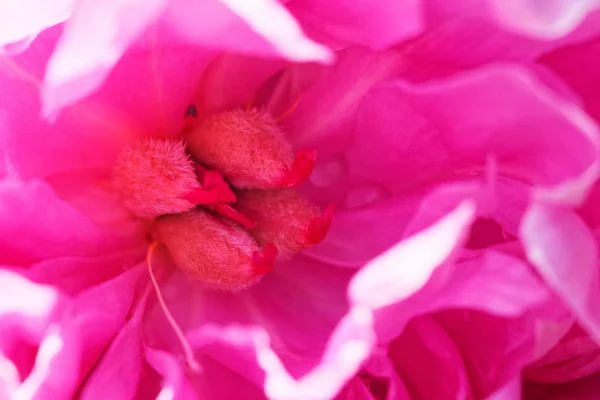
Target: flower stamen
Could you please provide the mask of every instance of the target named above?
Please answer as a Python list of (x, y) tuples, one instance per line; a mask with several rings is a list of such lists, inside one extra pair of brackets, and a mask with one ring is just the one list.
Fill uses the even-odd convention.
[(194, 373), (198, 373), (202, 371), (201, 367), (194, 357), (192, 349), (184, 334), (168, 308), (160, 290), (158, 283), (152, 269), (152, 260), (154, 252), (161, 243), (155, 240), (148, 249), (146, 260), (149, 274), (157, 296), (158, 302), (182, 347), (187, 364)]
[(282, 120), (293, 113), (299, 105), (301, 97), (301, 93), (299, 93), (291, 107), (276, 118), (277, 122)]

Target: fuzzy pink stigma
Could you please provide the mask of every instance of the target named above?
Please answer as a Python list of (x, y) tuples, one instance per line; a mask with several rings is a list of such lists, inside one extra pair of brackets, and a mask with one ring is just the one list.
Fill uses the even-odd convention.
[(333, 214), (333, 207), (328, 207), (323, 214), (317, 206), (293, 189), (276, 189), (266, 191), (258, 190), (242, 191), (238, 193), (236, 206), (239, 211), (256, 222), (256, 227), (250, 231), (260, 244), (272, 243), (283, 256), (290, 256), (321, 241), (326, 234)]
[(277, 248), (271, 243), (267, 243), (264, 247), (262, 255), (258, 252), (254, 252), (252, 256), (252, 263), (254, 270), (257, 274), (262, 275), (266, 274), (272, 271), (273, 265), (278, 252)]
[(321, 217), (314, 218), (310, 223), (307, 229), (307, 242), (312, 245), (320, 243), (325, 237), (330, 227), (334, 212), (336, 207), (333, 203), (327, 207), (324, 211)]
[(193, 164), (186, 153), (184, 145), (181, 141), (156, 139), (146, 139), (133, 146), (128, 146), (123, 149), (114, 167), (111, 182), (111, 187), (120, 197), (123, 203), (131, 212), (140, 217), (153, 218), (163, 214), (178, 213), (188, 211), (196, 205), (185, 198), (186, 194), (199, 191), (201, 187), (196, 178)]
[(290, 171), (291, 176), (287, 179), (286, 184), (293, 185), (305, 175), (310, 163), (310, 155), (304, 154), (295, 162), (293, 151), (277, 124), (277, 121), (264, 111), (256, 109), (244, 110), (240, 109), (211, 115), (198, 123), (198, 124), (188, 136), (188, 150), (194, 157), (213, 169), (220, 171), (223, 175), (235, 188), (254, 188), (267, 189), (281, 186), (282, 171)]
[(251, 286), (259, 281), (262, 274), (257, 274), (254, 262), (254, 254), (260, 251), (260, 247), (254, 238), (242, 227), (230, 221), (220, 218), (200, 209), (196, 209), (185, 213), (162, 216), (154, 221), (154, 236), (166, 246), (173, 262), (177, 267), (199, 281), (203, 282), (207, 287), (230, 291), (236, 291)]
[(317, 152), (314, 150), (303, 150), (298, 152), (290, 170), (285, 170), (283, 178), (279, 181), (278, 186), (284, 188), (296, 187), (307, 179), (313, 171), (317, 156)]

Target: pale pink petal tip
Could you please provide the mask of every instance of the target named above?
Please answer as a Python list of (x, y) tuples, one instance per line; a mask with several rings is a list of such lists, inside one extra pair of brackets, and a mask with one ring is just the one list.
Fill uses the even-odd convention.
[[(430, 227), (401, 242), (397, 245), (371, 262), (357, 273), (350, 283), (349, 290), (349, 295), (354, 304), (363, 304), (373, 309), (393, 304), (411, 295), (423, 287), (437, 267), (443, 264), (461, 243), (465, 236), (475, 215), (475, 203), (469, 200), (465, 200), (450, 213)], [(400, 264), (404, 261), (408, 263), (405, 268)]]
[(540, 2), (536, 0), (496, 0), (491, 2), (499, 20), (506, 26), (516, 31), (546, 39), (557, 39), (566, 35), (576, 29), (589, 14), (599, 6), (598, 2), (594, 0), (571, 1), (555, 0)]
[(373, 332), (373, 317), (371, 311), (361, 306), (355, 306), (341, 320), (330, 337), (320, 363), (301, 378), (296, 380), (288, 372), (281, 359), (271, 346), (269, 334), (261, 328), (232, 325), (225, 327), (212, 324), (196, 329), (188, 334), (189, 342), (196, 348), (206, 346), (216, 342), (226, 344), (243, 352), (247, 349), (254, 353), (259, 367), (265, 373), (264, 390), (268, 398), (276, 400), (315, 400), (333, 398), (337, 393), (358, 371), (363, 362), (367, 359), (375, 343), (375, 336)]
[(224, 0), (225, 4), (248, 24), (254, 31), (262, 36), (267, 40), (278, 50), (280, 54), (292, 61), (318, 61), (331, 64), (335, 58), (334, 54), (328, 49), (305, 36), (299, 25), (285, 7), (275, 0), (259, 0), (251, 2), (235, 0)]

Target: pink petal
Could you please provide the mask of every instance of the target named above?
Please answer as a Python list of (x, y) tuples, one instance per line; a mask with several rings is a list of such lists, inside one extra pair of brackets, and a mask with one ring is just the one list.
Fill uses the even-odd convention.
[(131, 237), (129, 232), (121, 233), (99, 227), (93, 224), (84, 216), (65, 202), (57, 198), (50, 188), (45, 184), (34, 181), (27, 184), (11, 180), (4, 180), (0, 186), (0, 260), (6, 264), (25, 265), (44, 259), (65, 256), (87, 256), (104, 254), (109, 251), (128, 247), (142, 238)]
[[(448, 179), (463, 175), (470, 171), (480, 171), (490, 154), (497, 159), (498, 174), (525, 181), (534, 185), (534, 195), (554, 201), (582, 202), (598, 172), (598, 130), (594, 122), (573, 105), (551, 92), (533, 76), (518, 68), (494, 67), (463, 75), (433, 84), (414, 86), (399, 82), (373, 91), (364, 102), (359, 115), (354, 143), (349, 150), (348, 156), (353, 160), (351, 173), (356, 178), (375, 180), (393, 191), (428, 182), (434, 179)], [(393, 126), (405, 126), (400, 135)], [(557, 159), (550, 165), (547, 159)], [(554, 132), (550, 140), (549, 131)]]
[(585, 332), (581, 329), (579, 325), (575, 324), (569, 332), (551, 349), (541, 358), (528, 367), (523, 375), (530, 381), (545, 383), (559, 383), (571, 381), (586, 377), (600, 371), (600, 348), (597, 343)]
[[(144, 32), (150, 35), (158, 34), (152, 31), (160, 28), (162, 33), (174, 30), (186, 41), (210, 47), (263, 55), (278, 54), (293, 61), (332, 61), (332, 54), (325, 48), (312, 41), (303, 34), (298, 24), (279, 2), (271, 0), (254, 1), (250, 7), (245, 2), (212, 0), (200, 3), (182, 0), (169, 3), (162, 0), (155, 0), (148, 4), (129, 0), (113, 1), (97, 4), (92, 1), (83, 0), (78, 5), (77, 9), (66, 25), (65, 32), (47, 68), (43, 93), (43, 109), (45, 115), (55, 115), (64, 107), (84, 98), (101, 86), (115, 64), (135, 40)], [(149, 45), (157, 50), (161, 47), (182, 44), (167, 34), (160, 38), (167, 43), (159, 43), (158, 39)], [(105, 21), (114, 21), (115, 27), (111, 30), (105, 30)], [(162, 16), (161, 24), (150, 25)], [(200, 15), (202, 23), (197, 23)]]
[(0, 53), (4, 50), (9, 49), (19, 42), (24, 42), (28, 45), (39, 33), (45, 29), (60, 23), (67, 19), (70, 16), (75, 0), (64, 0), (51, 2), (32, 0), (9, 0), (3, 2), (0, 6), (0, 26), (2, 26), (2, 31), (0, 31)]
[(379, 50), (386, 48), (419, 33), (423, 27), (423, 18), (420, 0), (411, 0), (391, 3), (384, 0), (370, 1), (337, 1), (303, 0), (290, 2), (289, 7), (291, 11), (302, 24), (312, 37), (316, 37), (328, 44), (341, 48), (351, 45), (363, 45)]
[(552, 39), (561, 37), (573, 31), (583, 20), (586, 16), (598, 7), (598, 3), (593, 0), (584, 0), (568, 2), (557, 0), (546, 1), (542, 3), (537, 2), (534, 0), (493, 0), (490, 2), (495, 11), (500, 22), (506, 26), (520, 32), (547, 39)]
[(409, 400), (410, 398), (408, 391), (405, 384), (398, 374), (388, 354), (388, 348), (375, 348), (370, 358), (366, 363), (363, 368), (370, 376), (382, 379), (387, 383), (387, 389), (386, 400)]
[(173, 355), (166, 352), (150, 348), (145, 346), (144, 350), (145, 358), (152, 367), (162, 375), (164, 380), (161, 392), (157, 398), (161, 400), (165, 399), (176, 400), (194, 400), (198, 399), (194, 389), (186, 377), (182, 365), (177, 361)]
[(361, 380), (357, 376), (349, 382), (335, 398), (335, 400), (344, 400), (348, 399), (359, 400), (375, 400), (375, 397), (373, 397), (369, 390)]
[(535, 345), (535, 338), (536, 320), (529, 315), (522, 318), (512, 319), (494, 317), (484, 313), (464, 310), (449, 310), (437, 314), (435, 318), (442, 326), (460, 352), (469, 376), (473, 398), (486, 398), (495, 391), (518, 377), (522, 369), (532, 358)]
[[(467, 372), (460, 353), (450, 338), (439, 323), (429, 316), (423, 316), (415, 319), (408, 324), (403, 334), (391, 343), (389, 349), (389, 355), (398, 373), (403, 379), (412, 398), (434, 399), (443, 397), (460, 399), (471, 397)], [(432, 380), (430, 376), (434, 376), (437, 378)]]
[(600, 46), (600, 39), (596, 37), (592, 40), (560, 48), (541, 57), (539, 62), (548, 67), (573, 88), (576, 92), (584, 101), (585, 108), (597, 121), (600, 120), (600, 98), (593, 89), (600, 81), (600, 72), (592, 66), (598, 62), (599, 56), (598, 50)]
[(561, 298), (571, 309), (583, 327), (590, 332), (595, 339), (600, 341), (600, 316), (597, 311), (597, 305), (600, 300), (600, 290), (597, 263), (597, 247), (595, 239), (583, 221), (571, 210), (555, 206), (534, 203), (530, 207), (525, 216), (521, 226), (521, 237), (529, 260), (536, 268), (546, 282)]
[[(183, 274), (174, 274), (171, 280), (161, 285), (161, 290), (175, 318), (185, 332), (199, 327), (206, 323), (214, 323), (224, 327), (231, 324), (258, 325), (264, 327), (271, 339), (273, 348), (291, 375), (298, 378), (317, 366), (320, 362), (324, 350), (334, 328), (347, 311), (346, 288), (353, 271), (346, 269), (335, 268), (300, 256), (277, 266), (274, 272), (264, 277), (260, 284), (242, 293), (234, 294), (209, 291)], [(253, 354), (239, 354), (226, 345), (204, 347), (203, 352), (260, 386), (264, 372), (255, 364)], [(144, 326), (146, 343), (154, 348), (165, 349), (178, 354), (181, 348), (165, 319), (162, 311), (154, 303), (150, 303)], [(288, 317), (294, 315), (293, 320)]]
[(287, 62), (280, 60), (273, 60), (244, 55), (224, 53), (215, 58), (203, 74), (196, 92), (191, 101), (199, 106), (202, 113), (221, 112), (245, 104), (251, 103), (256, 107), (256, 97), (260, 87), (276, 73), (282, 70)]
[[(242, 53), (262, 55), (271, 55), (278, 54), (292, 61), (314, 61), (329, 62), (333, 61), (333, 56), (329, 50), (313, 41), (304, 35), (299, 25), (288, 12), (284, 6), (273, 0), (261, 0), (250, 3), (231, 0), (218, 1), (214, 0), (199, 3), (187, 0), (179, 0), (170, 5), (168, 12), (169, 21), (181, 36), (190, 41), (209, 47), (216, 47), (226, 50)], [(204, 15), (203, 24), (198, 24), (197, 15)]]
[(491, 396), (488, 397), (489, 400), (521, 400), (522, 397), (521, 380), (520, 378), (516, 378), (511, 381), (498, 390), (494, 392)]
[(6, 332), (7, 336), (1, 335), (0, 343), (9, 338), (8, 333), (17, 326), (24, 330), (25, 334), (32, 343), (41, 340), (47, 328), (56, 316), (55, 311), (59, 304), (60, 299), (59, 294), (53, 287), (33, 283), (19, 275), (2, 268), (0, 272), (0, 281), (3, 293), (0, 297), (0, 330)]
[[(318, 260), (338, 266), (353, 268), (359, 268), (372, 259), (396, 244), (403, 236), (414, 212), (422, 201), (425, 193), (421, 192), (390, 199), (374, 197), (372, 203), (367, 203), (360, 207), (337, 210), (327, 235), (323, 242), (311, 249), (304, 251), (307, 255)], [(348, 194), (348, 198), (357, 192), (352, 191)], [(394, 224), (387, 224), (386, 221), (394, 221)]]
[[(110, 108), (111, 103), (101, 104), (88, 103), (71, 109), (53, 124), (39, 120), (39, 88), (41, 81), (42, 70), (54, 46), (58, 31), (50, 30), (39, 37), (25, 53), (15, 58), (8, 59), (0, 65), (0, 84), (3, 89), (0, 95), (0, 105), (5, 112), (0, 129), (0, 142), (8, 160), (18, 176), (25, 178), (44, 177), (75, 169), (96, 169), (110, 166), (121, 146), (131, 140), (127, 125), (118, 113)], [(63, 140), (56, 140), (57, 135), (61, 136)]]
[(393, 74), (397, 60), (392, 53), (375, 53), (359, 48), (349, 48), (339, 53), (339, 59), (337, 63), (323, 71), (321, 75), (312, 87), (302, 93), (302, 97), (298, 106), (290, 116), (284, 120), (283, 125), (285, 130), (294, 144), (299, 147), (315, 147), (319, 150), (323, 150), (325, 154), (337, 153), (347, 145), (349, 139), (348, 130), (352, 128), (354, 116), (364, 95), (376, 84), (387, 77)]
[(333, 397), (344, 383), (350, 379), (357, 371), (360, 365), (368, 355), (373, 345), (374, 338), (371, 331), (371, 315), (369, 311), (363, 308), (358, 307), (349, 311), (347, 315), (338, 324), (327, 345), (320, 364), (301, 378), (296, 380), (286, 370), (280, 359), (271, 347), (269, 336), (265, 331), (259, 328), (244, 328), (240, 326), (220, 327), (214, 324), (201, 327), (192, 332), (188, 336), (191, 342), (198, 347), (217, 341), (239, 349), (240, 353), (254, 353), (258, 364), (264, 372), (264, 387), (266, 395), (273, 399), (319, 399)]
[(92, 372), (81, 392), (81, 400), (96, 399), (100, 397), (118, 400), (132, 399), (136, 392), (142, 371), (143, 357), (143, 350), (141, 330), (141, 323), (145, 301), (144, 297), (138, 305), (131, 318), (120, 331), (114, 339)]
[[(355, 275), (349, 286), (349, 295), (353, 303), (366, 305), (371, 308), (378, 308), (393, 304), (411, 295), (423, 287), (437, 268), (447, 260), (464, 239), (475, 212), (475, 204), (469, 200), (465, 200), (451, 212), (432, 226), (403, 241), (367, 265)], [(398, 268), (398, 260), (410, 260), (411, 265), (404, 268)]]
[[(77, 101), (97, 89), (103, 82), (111, 69), (135, 39), (144, 31), (147, 26), (159, 17), (167, 3), (163, 0), (140, 2), (129, 0), (107, 1), (99, 3), (92, 0), (79, 0), (75, 11), (65, 26), (65, 30), (55, 52), (49, 62), (44, 80), (44, 86), (42, 94), (44, 116), (54, 115), (62, 108)], [(107, 24), (113, 25), (107, 30)]]
[(50, 329), (40, 344), (33, 369), (15, 394), (15, 398), (31, 398), (35, 399), (58, 398), (67, 398), (71, 396), (76, 386), (78, 379), (77, 369), (80, 355), (80, 338), (78, 333), (68, 329), (62, 330)]
[(524, 398), (534, 400), (589, 400), (598, 398), (600, 395), (600, 372), (582, 379), (572, 381), (562, 384), (539, 384), (526, 382), (524, 386)]
[(520, 316), (530, 309), (550, 299), (550, 294), (547, 289), (532, 272), (529, 265), (517, 258), (492, 250), (486, 250), (480, 256), (457, 263), (447, 285), (434, 303), (441, 308), (459, 308), (478, 309), (502, 316)]
[(72, 324), (73, 328), (84, 334), (85, 340), (82, 347), (84, 351), (81, 357), (80, 368), (83, 374), (87, 374), (101, 356), (106, 347), (125, 325), (133, 303), (141, 274), (145, 271), (141, 265), (129, 270), (117, 277), (80, 293), (74, 299), (74, 318), (64, 323)]
[(74, 295), (89, 287), (97, 285), (116, 277), (140, 261), (147, 250), (147, 246), (115, 253), (104, 256), (82, 257), (63, 257), (42, 261), (33, 265), (23, 272), (28, 278), (35, 282), (51, 284), (69, 295)]

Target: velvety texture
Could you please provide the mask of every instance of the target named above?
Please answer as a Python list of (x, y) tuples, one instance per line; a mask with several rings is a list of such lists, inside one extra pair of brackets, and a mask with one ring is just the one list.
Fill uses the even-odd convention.
[[(597, 1), (474, 0), (450, 2), (440, 0), (352, 1), (301, 0), (205, 1), (80, 0), (44, 2), (6, 1), (0, 12), (0, 399), (97, 399), (390, 399), (583, 399), (600, 397), (600, 278), (598, 273), (600, 138), (600, 105), (598, 65), (599, 15)], [(121, 147), (149, 137), (180, 138), (189, 103), (196, 103), (200, 117), (250, 104), (273, 114), (294, 149), (315, 149), (319, 156), (314, 172), (299, 189), (319, 206), (338, 205), (331, 227), (323, 243), (281, 262), (255, 286), (236, 293), (210, 290), (175, 267), (166, 253), (156, 251), (152, 263), (165, 301), (182, 330), (202, 371), (194, 374), (187, 369), (181, 347), (152, 289), (145, 264), (149, 230), (147, 223), (131, 215), (106, 184)]]

